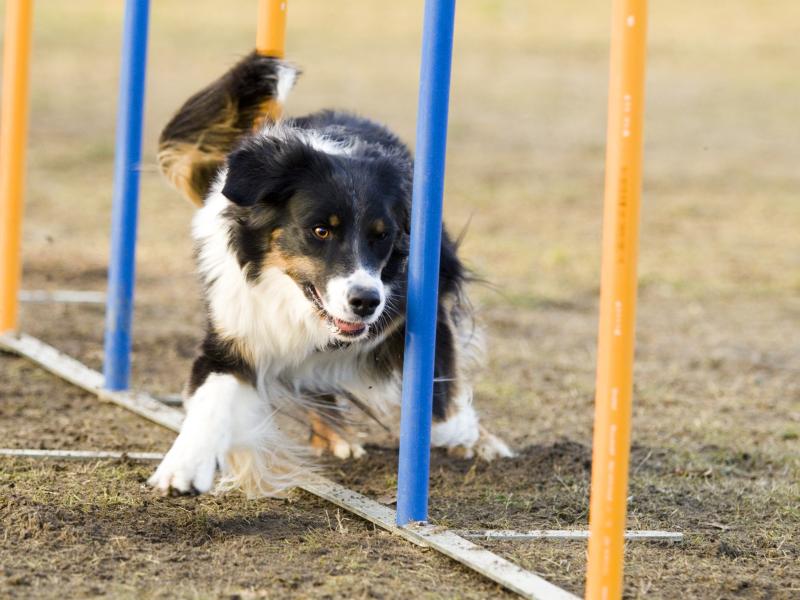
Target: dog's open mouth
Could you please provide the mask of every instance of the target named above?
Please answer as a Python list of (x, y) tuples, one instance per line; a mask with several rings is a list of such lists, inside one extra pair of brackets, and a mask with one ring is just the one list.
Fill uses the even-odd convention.
[(306, 296), (314, 305), (322, 318), (326, 320), (335, 333), (347, 337), (358, 337), (368, 329), (368, 325), (361, 322), (350, 322), (339, 319), (328, 313), (325, 309), (320, 295), (313, 284), (307, 283), (303, 288)]

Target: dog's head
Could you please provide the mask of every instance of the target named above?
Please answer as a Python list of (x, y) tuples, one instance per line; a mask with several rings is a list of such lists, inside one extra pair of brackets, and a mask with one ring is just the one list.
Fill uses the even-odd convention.
[(411, 179), (411, 164), (407, 154), (359, 151), (319, 138), (313, 139), (304, 131), (284, 129), (274, 134), (264, 134), (251, 138), (229, 156), (227, 176), (221, 193), (237, 206), (230, 210), (234, 221), (231, 244), (248, 279), (255, 282), (268, 268), (279, 268), (292, 278), (327, 325), (335, 339), (350, 341), (362, 339), (381, 329), (396, 315), (404, 288), (405, 263), (407, 257)]

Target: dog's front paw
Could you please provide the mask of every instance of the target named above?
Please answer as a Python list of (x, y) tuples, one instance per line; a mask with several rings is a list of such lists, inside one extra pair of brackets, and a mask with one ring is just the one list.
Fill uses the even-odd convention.
[(195, 494), (208, 492), (212, 487), (217, 468), (223, 458), (212, 449), (193, 443), (179, 436), (155, 472), (148, 480), (148, 484), (152, 486), (166, 495)]

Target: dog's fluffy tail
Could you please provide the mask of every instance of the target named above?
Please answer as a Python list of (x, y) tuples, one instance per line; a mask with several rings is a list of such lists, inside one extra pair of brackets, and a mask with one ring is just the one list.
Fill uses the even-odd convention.
[(228, 154), (242, 137), (266, 123), (276, 122), (280, 117), (283, 104), (299, 73), (296, 68), (278, 59), (261, 56), (253, 52), (238, 63), (220, 78), (187, 100), (163, 130), (159, 142), (158, 160), (162, 171), (173, 185), (188, 199), (197, 206), (201, 206), (217, 172), (224, 163)]

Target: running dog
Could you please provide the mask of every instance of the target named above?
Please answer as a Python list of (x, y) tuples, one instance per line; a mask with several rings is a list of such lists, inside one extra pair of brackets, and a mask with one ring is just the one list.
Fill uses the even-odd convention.
[[(361, 456), (365, 452), (352, 436), (350, 413), (354, 406), (381, 420), (400, 402), (413, 162), (409, 148), (384, 126), (345, 112), (326, 110), (302, 117), (280, 119), (282, 107), (299, 74), (289, 63), (252, 54), (239, 62), (222, 77), (190, 98), (167, 125), (160, 138), (159, 163), (167, 178), (199, 208), (193, 222), (196, 257), (208, 314), (206, 335), (184, 392), (186, 416), (179, 435), (148, 483), (165, 493), (201, 493), (211, 490), (218, 470), (221, 489), (238, 488), (251, 496), (274, 495), (299, 482), (308, 471), (308, 449), (288, 440), (275, 422), (277, 412), (301, 414), (311, 428), (310, 449), (344, 458)], [(442, 240), (431, 444), (468, 457), (477, 456), (486, 460), (513, 455), (507, 444), (481, 427), (472, 404), (471, 372), (480, 360), (483, 341), (463, 289), (468, 278), (451, 238), (444, 232)]]

